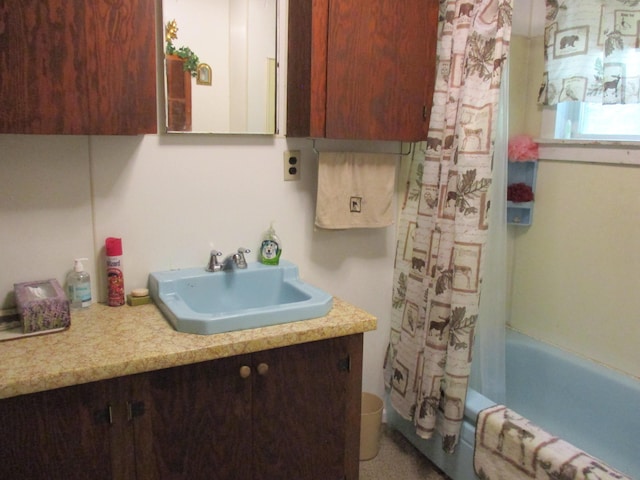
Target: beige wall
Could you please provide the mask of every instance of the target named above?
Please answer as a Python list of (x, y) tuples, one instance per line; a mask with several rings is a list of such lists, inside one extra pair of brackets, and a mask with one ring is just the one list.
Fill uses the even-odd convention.
[[(211, 135), (162, 135), (130, 136), (64, 136), (0, 135), (0, 309), (12, 306), (13, 282), (56, 278), (62, 283), (76, 256), (92, 259), (84, 264), (92, 276), (94, 298), (105, 300), (103, 253), (106, 236), (123, 237), (125, 284), (127, 289), (146, 285), (150, 271), (205, 265), (212, 243), (225, 254), (243, 245), (254, 250), (247, 258), (253, 262), (262, 235), (272, 220), (283, 243), (283, 257), (299, 265), (301, 276), (307, 281), (378, 316), (378, 329), (365, 334), (363, 389), (383, 395), (382, 365), (389, 337), (393, 267), (395, 252), (395, 227), (324, 232), (314, 228), (317, 175), (317, 156), (309, 139), (290, 139), (283, 136)], [(301, 181), (283, 181), (283, 151), (300, 149), (301, 153)], [(324, 143), (316, 147), (327, 150), (346, 148), (365, 150), (401, 151), (395, 142), (337, 145)], [(286, 71), (285, 30), (281, 30), (280, 53), (281, 73)], [(280, 81), (278, 95), (280, 112), (285, 111), (286, 93), (284, 82)], [(286, 7), (280, 10), (280, 25), (286, 25)], [(280, 131), (284, 133), (285, 115), (279, 118)]]
[[(137, 137), (107, 137), (0, 135), (0, 308), (12, 306), (13, 282), (56, 278), (62, 283), (76, 256), (92, 259), (84, 264), (91, 274), (95, 297), (105, 300), (103, 243), (107, 236), (123, 237), (125, 284), (127, 289), (145, 286), (150, 271), (206, 265), (211, 242), (226, 254), (243, 245), (252, 249), (249, 259), (253, 261), (262, 235), (272, 220), (283, 243), (283, 257), (299, 265), (302, 276), (311, 283), (380, 317), (378, 331), (365, 334), (365, 389), (382, 394), (382, 364), (388, 338), (395, 240), (395, 228), (342, 231), (320, 231), (313, 228), (318, 163), (309, 141), (279, 138), (149, 135)], [(297, 182), (283, 182), (283, 150), (294, 149), (302, 150), (302, 179)]]
[[(395, 228), (337, 232), (317, 231), (313, 226), (318, 162), (310, 141), (280, 137), (148, 135), (141, 137), (32, 136), (0, 135), (0, 306), (10, 306), (13, 282), (50, 278), (63, 279), (75, 256), (88, 256), (95, 292), (103, 296), (101, 250), (105, 236), (123, 236), (126, 288), (145, 285), (149, 271), (205, 264), (211, 241), (226, 253), (240, 246), (254, 247), (272, 219), (284, 245), (284, 257), (298, 264), (304, 279), (379, 316), (378, 331), (365, 334), (364, 389), (383, 393), (381, 368), (388, 339), (395, 241)], [(636, 245), (640, 245), (639, 168), (541, 162), (533, 227), (510, 230), (513, 263), (513, 325), (533, 335), (577, 351), (638, 376), (640, 372), (640, 330), (637, 326), (640, 296), (632, 290), (640, 283)], [(514, 38), (511, 64), (513, 101), (510, 115), (520, 130), (536, 134), (540, 118), (534, 103), (538, 85), (535, 75), (529, 73), (529, 58), (515, 52), (528, 52), (531, 40)], [(282, 181), (282, 154), (287, 149), (302, 149), (302, 181)], [(517, 0), (516, 8), (527, 4)]]
[[(513, 253), (511, 296), (511, 325), (523, 332), (578, 353), (634, 376), (640, 377), (640, 295), (636, 292), (640, 282), (640, 167), (554, 161), (540, 159), (533, 223), (531, 227), (510, 227), (510, 240)], [(518, 37), (514, 39), (510, 64), (511, 74), (510, 135), (522, 133), (539, 136), (541, 116), (536, 97), (542, 70), (542, 37)]]

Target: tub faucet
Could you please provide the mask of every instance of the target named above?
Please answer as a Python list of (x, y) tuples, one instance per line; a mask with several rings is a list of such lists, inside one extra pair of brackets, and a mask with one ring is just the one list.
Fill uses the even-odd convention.
[(251, 251), (243, 247), (238, 248), (236, 253), (233, 254), (226, 257), (222, 263), (222, 270), (226, 271), (229, 270), (233, 270), (234, 266), (239, 269), (247, 269), (247, 263), (245, 257), (245, 253), (249, 253)]

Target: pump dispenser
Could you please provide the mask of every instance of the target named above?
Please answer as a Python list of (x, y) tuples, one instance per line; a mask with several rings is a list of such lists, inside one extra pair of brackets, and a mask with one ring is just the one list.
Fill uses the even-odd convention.
[(90, 306), (92, 298), (91, 297), (91, 286), (89, 273), (85, 271), (83, 266), (82, 261), (88, 261), (88, 258), (76, 258), (74, 261), (74, 270), (67, 275), (67, 292), (71, 308), (85, 308)]
[(282, 250), (282, 245), (273, 227), (273, 222), (271, 222), (270, 228), (264, 233), (262, 241), (259, 256), (261, 263), (268, 265), (278, 265)]

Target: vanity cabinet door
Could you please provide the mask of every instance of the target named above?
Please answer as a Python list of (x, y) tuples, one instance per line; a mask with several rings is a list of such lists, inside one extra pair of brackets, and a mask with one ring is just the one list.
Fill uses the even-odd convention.
[(400, 2), (390, 2), (386, 0), (369, 0), (365, 3), (346, 0), (289, 0), (289, 30), (287, 135), (341, 139), (418, 141), (426, 138), (435, 80), (435, 62), (439, 5), (438, 0), (404, 0)]
[(169, 478), (190, 480), (205, 479), (234, 480), (238, 479), (269, 480), (295, 479), (306, 480), (358, 479), (361, 375), (362, 363), (362, 334), (338, 338), (264, 351), (147, 373), (132, 377), (133, 399), (144, 401), (144, 412), (134, 419), (136, 463), (139, 479)]
[[(69, 480), (87, 478), (94, 480), (117, 478), (111, 462), (112, 441), (119, 442), (109, 422), (110, 383), (104, 381), (0, 400), (0, 450), (1, 454), (0, 469), (0, 479), (45, 480)], [(119, 469), (127, 468), (123, 465)]]
[(362, 366), (362, 334), (358, 334), (177, 367), (0, 400), (0, 453), (0, 479), (69, 480), (89, 478), (93, 480), (201, 479), (214, 480), (357, 480), (359, 464), (360, 401)]
[(155, 33), (155, 0), (128, 0), (115, 2), (111, 0), (82, 1), (56, 0), (6, 0), (0, 4), (0, 88), (0, 133), (51, 134), (129, 134), (152, 133), (157, 132)]
[(251, 434), (251, 377), (243, 378), (244, 367), (249, 367), (251, 359), (249, 354), (151, 372), (132, 377), (133, 387), (133, 398), (144, 400), (144, 410), (134, 421), (136, 455), (139, 479), (180, 479), (189, 480), (208, 479), (251, 479)]
[(362, 335), (348, 336), (253, 353), (253, 364), (256, 370), (253, 383), (253, 392), (254, 480), (300, 479), (311, 480), (358, 479), (361, 375), (362, 369)]

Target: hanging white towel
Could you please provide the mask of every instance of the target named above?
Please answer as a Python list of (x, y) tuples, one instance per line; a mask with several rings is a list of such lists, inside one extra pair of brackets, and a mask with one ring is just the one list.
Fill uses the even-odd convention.
[(393, 200), (397, 155), (342, 152), (320, 152), (319, 157), (318, 188), (315, 225), (319, 227), (329, 229), (370, 228), (386, 227), (393, 223)]

